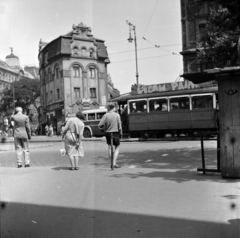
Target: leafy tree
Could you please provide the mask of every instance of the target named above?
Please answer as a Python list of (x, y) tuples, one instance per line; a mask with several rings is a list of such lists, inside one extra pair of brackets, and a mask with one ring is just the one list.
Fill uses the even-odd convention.
[(23, 108), (23, 110), (27, 112), (27, 116), (29, 113), (29, 108), (31, 104), (34, 105), (40, 115), (39, 109), (40, 110), (38, 105), (36, 105), (36, 100), (40, 95), (40, 81), (36, 79), (21, 78), (19, 81), (14, 82), (10, 89), (6, 89), (4, 92), (4, 95), (2, 99), (2, 103), (0, 107), (1, 111), (7, 112), (6, 113), (6, 115), (11, 114), (12, 111), (14, 106), (13, 99), (13, 88), (14, 86), (15, 98), (15, 107), (19, 106)]
[(238, 39), (240, 35), (240, 0), (215, 0), (220, 6), (219, 10), (211, 10), (211, 11), (206, 28), (206, 35), (199, 44), (204, 48), (198, 53), (198, 58), (205, 59), (204, 61), (208, 64), (208, 67), (213, 68), (217, 67), (236, 66), (238, 63), (237, 45)]

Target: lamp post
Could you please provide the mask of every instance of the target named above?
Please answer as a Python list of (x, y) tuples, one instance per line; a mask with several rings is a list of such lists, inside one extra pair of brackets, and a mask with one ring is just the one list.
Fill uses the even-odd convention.
[(15, 91), (14, 82), (16, 81), (13, 81), (12, 84), (13, 98), (13, 109), (15, 109)]
[[(138, 77), (139, 77), (138, 70), (137, 53), (137, 45), (136, 30), (136, 26), (135, 26), (131, 23), (128, 21), (126, 21), (129, 26), (129, 40), (128, 38), (129, 43), (132, 43), (133, 39), (134, 40), (135, 46), (135, 51), (136, 67), (136, 83), (138, 86), (139, 82)], [(134, 39), (132, 38), (131, 33), (132, 30), (134, 33)]]

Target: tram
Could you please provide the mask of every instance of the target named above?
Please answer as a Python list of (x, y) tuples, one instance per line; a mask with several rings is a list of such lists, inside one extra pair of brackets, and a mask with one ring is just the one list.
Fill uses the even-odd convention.
[(118, 105), (118, 111), (121, 116), (122, 121), (123, 133), (127, 134), (131, 137), (165, 137), (166, 135), (175, 136), (194, 136), (200, 131), (204, 131), (213, 132), (217, 131), (218, 125), (218, 88), (217, 83), (211, 82), (200, 84), (194, 84), (191, 82), (186, 80), (186, 81), (153, 85), (133, 85), (130, 93), (124, 94), (111, 100)]

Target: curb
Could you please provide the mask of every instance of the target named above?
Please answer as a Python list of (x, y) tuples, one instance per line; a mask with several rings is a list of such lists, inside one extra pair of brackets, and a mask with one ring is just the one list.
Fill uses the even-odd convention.
[[(44, 143), (49, 142), (55, 143), (53, 142), (62, 142), (64, 141), (60, 138), (58, 138), (54, 139), (56, 138), (51, 139), (45, 138), (32, 138), (30, 141), (30, 143), (42, 143), (40, 142)], [(5, 137), (1, 138), (0, 139), (0, 144), (12, 143), (14, 142), (13, 138), (7, 138), (7, 140)], [(92, 138), (84, 138), (83, 141), (104, 141), (105, 143), (105, 137), (98, 138), (94, 137)], [(133, 138), (131, 139), (122, 139), (119, 141), (124, 142), (136, 142), (140, 140), (137, 138)]]
[[(31, 143), (30, 145), (30, 149), (41, 148), (52, 147), (53, 145), (54, 144), (41, 145), (35, 146), (31, 146)], [(0, 152), (9, 151), (13, 150), (11, 149), (13, 148), (9, 148), (7, 149), (0, 149)]]

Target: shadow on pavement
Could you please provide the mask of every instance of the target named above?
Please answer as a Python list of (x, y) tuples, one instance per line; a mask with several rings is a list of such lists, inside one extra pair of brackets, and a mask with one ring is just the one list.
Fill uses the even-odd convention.
[[(127, 152), (120, 153), (117, 163), (122, 166), (132, 168), (132, 173), (115, 174), (114, 176), (120, 178), (126, 176), (132, 178), (144, 177), (155, 178), (162, 178), (167, 180), (171, 180), (180, 183), (185, 182), (193, 180), (200, 181), (208, 181), (226, 183), (232, 182), (236, 182), (236, 180), (223, 180), (220, 173), (208, 173), (204, 175), (200, 172), (197, 172), (197, 168), (201, 168), (202, 164), (201, 156), (201, 152), (199, 148), (192, 148), (168, 149), (150, 150), (146, 150), (137, 152), (133, 152), (125, 153)], [(205, 162), (206, 168), (210, 168), (217, 169), (217, 156), (216, 149), (206, 148), (205, 151)], [(94, 161), (93, 165), (97, 167), (104, 167), (109, 166), (109, 159), (98, 156)], [(134, 172), (134, 168), (146, 168), (154, 170), (148, 173), (141, 173), (136, 170)]]
[(1, 235), (5, 238), (28, 238), (32, 237), (37, 238), (76, 238), (82, 237), (85, 238), (135, 238), (142, 237), (157, 238), (161, 237), (166, 238), (198, 238), (202, 237), (217, 238), (235, 238), (240, 237), (240, 219), (234, 219), (226, 221), (226, 223), (222, 223), (176, 218), (173, 213), (172, 217), (156, 216), (143, 214), (125, 213), (110, 211), (64, 207), (28, 204), (26, 203), (2, 203), (1, 216)]
[(186, 170), (184, 171), (169, 171), (171, 172), (165, 171), (155, 171), (147, 173), (136, 172), (131, 173), (115, 174), (110, 177), (114, 177), (119, 178), (125, 177), (128, 177), (134, 179), (142, 177), (155, 178), (161, 178), (169, 181), (173, 181), (179, 183), (187, 182), (192, 181), (205, 181), (221, 183), (236, 183), (239, 181), (233, 180), (223, 180), (219, 173), (217, 174), (211, 174), (204, 175), (195, 171), (190, 171)]
[(60, 167), (55, 167), (51, 169), (54, 170), (69, 170), (70, 165), (69, 167), (65, 167), (59, 166)]
[[(141, 168), (166, 169), (194, 169), (201, 166), (201, 152), (199, 148), (193, 148), (189, 149), (186, 148), (182, 149), (167, 149), (151, 150), (147, 150), (136, 152), (120, 152), (118, 159), (118, 163), (124, 165), (135, 165)], [(208, 166), (216, 168), (217, 162), (217, 154), (215, 149), (205, 149), (205, 162), (206, 166)], [(101, 160), (104, 157), (98, 156), (95, 160), (94, 166), (101, 166), (109, 162), (107, 157), (105, 161)]]

